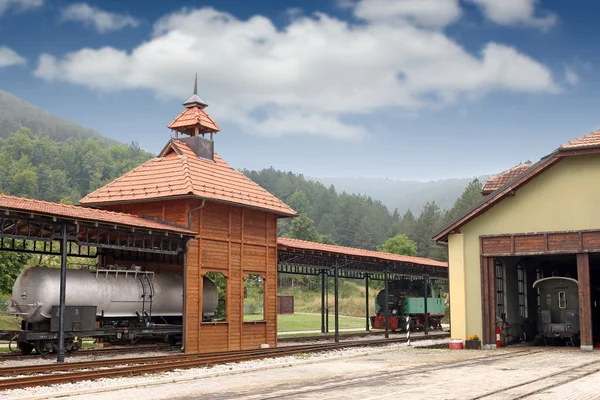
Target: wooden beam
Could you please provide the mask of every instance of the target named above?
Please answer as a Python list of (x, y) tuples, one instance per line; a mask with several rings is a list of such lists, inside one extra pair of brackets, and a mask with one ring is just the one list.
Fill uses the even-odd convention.
[(592, 326), (591, 309), (590, 284), (589, 257), (588, 253), (579, 253), (577, 257), (578, 283), (579, 293), (579, 311), (581, 340), (581, 350), (593, 350)]

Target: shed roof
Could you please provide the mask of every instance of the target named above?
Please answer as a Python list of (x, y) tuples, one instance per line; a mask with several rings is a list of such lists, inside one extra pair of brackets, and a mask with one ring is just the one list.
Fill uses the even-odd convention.
[(289, 206), (248, 178), (241, 172), (232, 168), (215, 153), (214, 161), (198, 157), (187, 144), (179, 140), (171, 140), (165, 148), (160, 156), (150, 160), (83, 198), (80, 202), (86, 205), (100, 205), (117, 203), (147, 201), (185, 196), (190, 196), (264, 210), (283, 216), (293, 216), (297, 214)]
[(147, 229), (164, 231), (190, 235), (195, 235), (196, 233), (182, 227), (175, 226), (169, 223), (152, 219), (148, 219), (131, 214), (102, 210), (86, 207), (70, 205), (23, 198), (0, 194), (0, 209), (13, 210), (52, 217), (76, 219), (83, 221), (95, 222), (136, 228), (137, 227)]
[(600, 147), (600, 129), (583, 136), (568, 142), (561, 145), (559, 149), (565, 150), (580, 149), (589, 148)]
[(482, 192), (484, 196), (489, 194), (506, 184), (508, 182), (528, 169), (534, 164), (530, 162), (519, 164), (509, 169), (487, 179), (483, 187)]
[(533, 164), (528, 168), (523, 168), (520, 172), (513, 174), (507, 174), (506, 179), (501, 180), (502, 185), (497, 188), (481, 201), (438, 231), (434, 236), (435, 241), (446, 241), (449, 235), (473, 219), (487, 211), (490, 208), (505, 198), (514, 194), (516, 190), (547, 169), (564, 158), (586, 154), (595, 154), (600, 153), (600, 130), (597, 130), (583, 136), (563, 144), (556, 150)]

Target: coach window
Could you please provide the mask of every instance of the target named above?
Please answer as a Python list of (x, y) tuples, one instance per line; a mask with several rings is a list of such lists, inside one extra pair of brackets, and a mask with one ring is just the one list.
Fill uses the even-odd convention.
[(567, 305), (566, 295), (565, 291), (559, 291), (558, 294), (558, 305), (560, 309), (565, 309)]
[[(217, 290), (218, 296), (218, 301), (212, 317), (207, 315), (208, 319), (212, 322), (222, 322), (227, 321), (227, 310), (226, 306), (227, 292), (227, 282), (226, 278), (224, 274), (220, 272), (206, 272), (205, 276), (212, 281), (215, 285)], [(205, 287), (205, 294), (207, 290)]]
[(243, 322), (264, 321), (264, 280), (262, 276), (258, 274), (249, 274), (244, 279), (244, 315)]

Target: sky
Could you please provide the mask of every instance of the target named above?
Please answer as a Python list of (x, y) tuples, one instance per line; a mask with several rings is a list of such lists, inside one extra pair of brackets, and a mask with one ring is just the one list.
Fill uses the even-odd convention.
[(272, 167), (313, 177), (366, 177), (421, 181), (474, 176), (499, 172), (527, 160), (535, 161), (568, 141), (600, 128), (600, 91), (597, 16), (600, 12), (600, 2), (593, 0), (313, 0), (128, 1), (0, 0), (0, 88), (58, 115), (126, 143), (134, 141), (146, 150), (157, 154), (172, 136), (167, 126), (183, 109), (182, 103), (192, 94), (194, 74), (198, 74), (198, 93), (209, 105), (206, 111), (222, 128), (215, 138), (215, 150), (234, 168), (262, 169)]

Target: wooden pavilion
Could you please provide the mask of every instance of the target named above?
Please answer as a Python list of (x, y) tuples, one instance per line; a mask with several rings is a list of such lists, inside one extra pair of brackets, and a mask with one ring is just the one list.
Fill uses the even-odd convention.
[[(185, 109), (168, 127), (177, 133), (167, 144), (158, 157), (150, 160), (121, 177), (89, 194), (79, 202), (83, 205), (159, 219), (186, 226), (198, 235), (189, 241), (186, 255), (183, 260), (167, 265), (152, 263), (145, 268), (160, 268), (163, 273), (168, 267), (174, 273), (184, 274), (184, 349), (186, 353), (195, 353), (256, 348), (263, 344), (276, 345), (277, 335), (277, 218), (292, 217), (296, 214), (290, 207), (230, 166), (214, 152), (214, 136), (220, 129), (205, 111), (207, 103), (198, 96), (196, 83), (193, 95), (184, 103)], [(202, 304), (203, 276), (208, 272), (220, 272), (226, 277), (226, 320), (219, 322), (203, 322)], [(264, 283), (264, 320), (244, 322), (244, 278), (251, 274), (259, 275)]]

